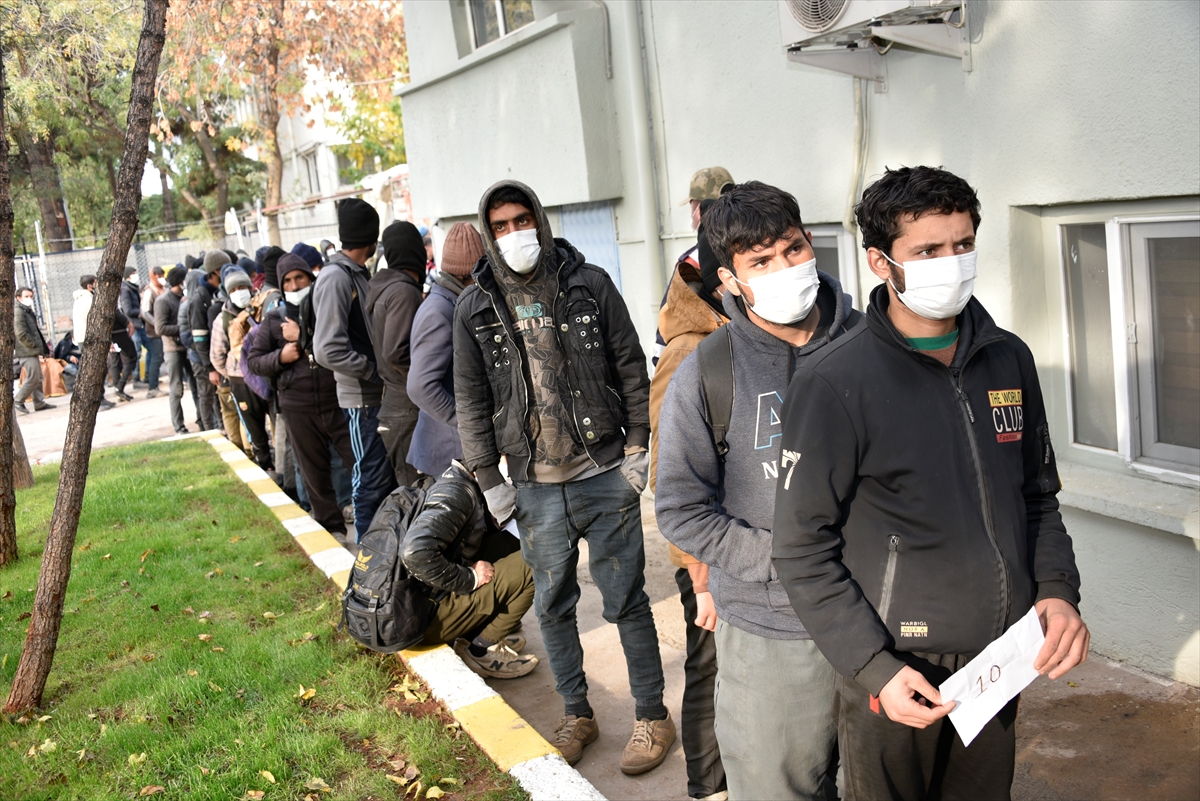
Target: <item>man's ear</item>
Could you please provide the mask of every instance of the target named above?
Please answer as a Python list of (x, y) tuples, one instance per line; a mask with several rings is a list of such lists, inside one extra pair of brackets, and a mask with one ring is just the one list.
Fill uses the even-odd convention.
[(872, 247), (867, 249), (866, 254), (869, 268), (877, 277), (886, 282), (890, 276), (890, 264), (880, 249)]
[(726, 290), (736, 296), (741, 297), (741, 290), (732, 272), (727, 268), (723, 266), (718, 268), (718, 276)]

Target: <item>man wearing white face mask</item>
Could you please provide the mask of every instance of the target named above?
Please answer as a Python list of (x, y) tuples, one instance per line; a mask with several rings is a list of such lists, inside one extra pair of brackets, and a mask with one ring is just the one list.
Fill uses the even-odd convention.
[(892, 169), (865, 191), (856, 212), (871, 270), (885, 282), (873, 290), (866, 324), (800, 368), (787, 392), (774, 529), (773, 562), (799, 618), (835, 669), (839, 743), (848, 799), (1007, 798), (1014, 773), (1016, 698), (1010, 701), (965, 748), (947, 717), (954, 703), (943, 701), (936, 687), (1035, 607), (1047, 637), (1033, 668), (1055, 680), (1087, 657), (1089, 634), (1078, 613), (1080, 578), (1055, 497), (1060, 486), (1037, 374), (1030, 349), (1014, 334), (999, 329), (973, 293), (976, 270), (975, 238), (980, 219), (978, 198), (967, 182), (939, 168)]
[[(485, 192), (479, 210), (485, 254), (471, 273), (476, 283), (461, 293), (454, 317), (454, 381), (457, 418), (465, 465), (475, 473), (490, 511), (501, 525), (514, 518), (522, 538), (522, 556), (533, 570), (536, 612), (565, 713), (552, 740), (571, 765), (600, 733), (589, 700), (575, 610), (580, 591), (576, 575), (580, 538), (588, 541), (592, 577), (604, 600), (604, 617), (618, 626), (635, 704), (635, 729), (620, 763), (625, 774), (643, 774), (662, 763), (676, 733), (663, 701), (664, 681), (656, 631), (644, 585), (645, 556), (638, 498), (647, 481), (649, 430), (648, 401), (649, 384), (643, 352), (626, 306), (606, 272), (591, 264), (567, 241), (553, 238), (545, 212), (529, 186), (505, 180)], [(498, 466), (505, 455), (511, 484), (505, 481)]]
[(266, 420), (269, 410), (267, 401), (257, 395), (247, 384), (241, 369), (242, 344), (251, 327), (250, 312), (252, 279), (240, 268), (229, 268), (224, 281), (224, 288), (228, 296), (213, 324), (210, 351), (213, 368), (227, 381), (236, 417), (225, 422), (227, 428), (242, 424), (250, 437), (249, 455), (263, 470), (274, 470), (270, 439), (266, 429)]
[[(833, 798), (835, 728), (829, 714), (834, 673), (788, 604), (787, 597), (771, 569), (771, 528), (777, 476), (783, 469), (778, 450), (783, 395), (796, 368), (862, 322), (835, 277), (816, 271), (815, 257), (794, 196), (758, 181), (733, 186), (703, 213), (706, 238), (721, 265), (718, 272), (726, 291), (722, 305), (730, 321), (703, 339), (672, 376), (660, 414), (656, 471), (656, 513), (660, 529), (668, 540), (709, 567), (708, 589), (716, 609), (717, 684), (714, 725), (730, 799)], [(724, 411), (717, 401), (722, 387), (728, 389)]]

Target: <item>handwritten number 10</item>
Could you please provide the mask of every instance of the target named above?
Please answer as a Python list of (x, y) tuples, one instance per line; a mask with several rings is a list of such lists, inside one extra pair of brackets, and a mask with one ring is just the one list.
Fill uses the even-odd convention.
[[(994, 683), (1001, 677), (1001, 667), (994, 665), (990, 667), (989, 676), (989, 683)], [(980, 694), (986, 691), (987, 687), (984, 685), (982, 676), (976, 678), (980, 688)]]

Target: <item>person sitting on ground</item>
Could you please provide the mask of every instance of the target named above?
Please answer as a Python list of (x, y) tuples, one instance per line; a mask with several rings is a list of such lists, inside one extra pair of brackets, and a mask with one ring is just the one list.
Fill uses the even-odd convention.
[(56, 408), (54, 404), (47, 403), (44, 398), (42, 386), (43, 382), (41, 366), (43, 360), (50, 354), (50, 350), (40, 329), (34, 309), (34, 291), (27, 287), (21, 287), (16, 292), (15, 323), (15, 355), (26, 374), (26, 379), (22, 384), (14, 397), (13, 406), (19, 414), (29, 414), (24, 402), (26, 398), (33, 397), (34, 411)]
[(288, 253), (278, 260), (278, 271), (282, 276), (285, 305), (266, 315), (254, 335), (247, 361), (247, 368), (256, 375), (274, 380), (280, 411), (312, 510), (312, 517), (337, 538), (345, 538), (347, 525), (338, 501), (332, 476), (331, 445), (347, 466), (354, 463), (348, 424), (338, 403), (334, 373), (318, 364), (300, 342), (299, 307), (309, 293), (314, 279), (311, 270), (301, 257)]
[[(453, 463), (426, 493), (425, 502), (405, 534), (402, 561), (412, 577), (429, 587), (438, 606), (426, 632), (425, 644), (453, 643), (454, 650), (473, 671), (488, 678), (514, 678), (530, 673), (539, 664), (536, 656), (519, 653), (526, 641), (515, 633), (534, 599), (534, 587), (531, 569), (521, 558), (519, 540), (497, 526), (479, 488), (469, 472), (460, 463)], [(377, 519), (388, 518), (383, 509)], [(394, 494), (385, 501), (385, 506), (395, 498)]]

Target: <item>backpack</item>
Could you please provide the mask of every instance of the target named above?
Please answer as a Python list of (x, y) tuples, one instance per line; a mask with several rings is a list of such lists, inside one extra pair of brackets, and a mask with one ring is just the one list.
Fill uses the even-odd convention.
[(723, 461), (729, 449), (726, 438), (730, 423), (735, 391), (735, 379), (733, 365), (732, 342), (728, 325), (723, 325), (701, 340), (696, 349), (701, 385), (705, 403), (706, 414), (711, 430), (711, 436), (719, 458)]
[(409, 575), (401, 557), (408, 529), (424, 504), (425, 491), (410, 487), (400, 487), (386, 498), (358, 546), (358, 552), (342, 598), (343, 614), (342, 623), (355, 640), (369, 649), (383, 653), (393, 653), (420, 643), (437, 608), (426, 585)]
[(255, 373), (250, 369), (248, 360), (254, 339), (261, 324), (252, 317), (248, 315), (249, 328), (244, 335), (240, 344), (240, 351), (239, 364), (242, 377), (246, 384), (256, 395), (264, 400), (271, 400), (274, 393), (270, 380)]

